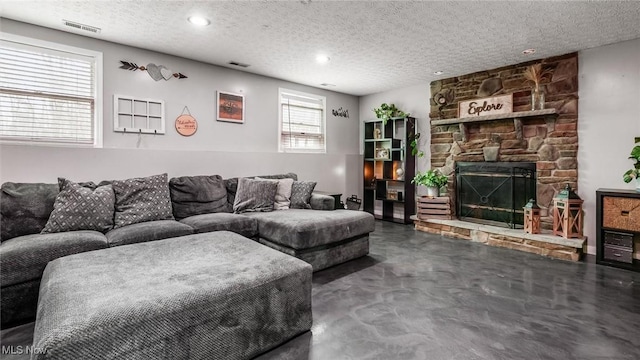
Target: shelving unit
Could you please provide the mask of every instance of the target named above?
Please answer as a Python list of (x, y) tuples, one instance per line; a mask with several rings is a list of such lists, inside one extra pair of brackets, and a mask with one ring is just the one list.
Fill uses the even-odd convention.
[[(415, 213), (415, 187), (411, 182), (415, 174), (415, 156), (411, 154), (409, 144), (415, 135), (415, 118), (408, 117), (406, 118), (392, 118), (385, 125), (381, 119), (365, 121), (364, 128), (364, 172), (363, 177), (364, 185), (363, 204), (364, 210), (372, 214), (378, 219), (407, 224), (413, 222), (409, 217)], [(403, 173), (402, 177), (398, 176), (397, 169), (402, 169)]]

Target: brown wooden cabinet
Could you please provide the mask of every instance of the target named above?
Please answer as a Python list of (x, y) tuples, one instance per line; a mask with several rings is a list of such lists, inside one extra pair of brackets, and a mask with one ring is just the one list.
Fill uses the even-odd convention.
[(600, 264), (622, 268), (636, 271), (640, 271), (640, 193), (633, 190), (597, 189), (596, 214), (597, 220), (596, 225), (597, 235), (596, 262)]

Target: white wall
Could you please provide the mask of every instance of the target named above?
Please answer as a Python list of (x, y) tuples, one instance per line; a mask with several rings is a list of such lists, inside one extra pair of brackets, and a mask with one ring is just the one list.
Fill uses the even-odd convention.
[[(73, 179), (99, 180), (105, 178), (122, 178), (154, 174), (165, 170), (171, 175), (202, 174), (219, 174), (225, 177), (290, 171), (298, 173), (301, 179), (319, 181), (317, 189), (355, 193), (360, 182), (359, 173), (345, 169), (348, 161), (357, 164), (352, 158), (359, 157), (358, 97), (306, 86), (168, 55), (40, 27), (1, 18), (1, 31), (87, 49), (103, 52), (104, 70), (104, 149), (73, 149), (57, 147), (0, 145), (0, 180), (55, 182), (57, 176), (69, 176)], [(321, 95), (327, 97), (327, 154), (278, 154), (278, 87)], [(166, 135), (142, 135), (140, 141), (137, 134), (114, 133), (112, 120), (113, 94), (165, 100)], [(244, 94), (246, 104), (244, 125), (215, 121), (215, 101), (216, 89)], [(154, 82), (144, 71), (131, 72), (119, 69), (120, 60), (132, 61), (140, 65), (151, 63), (164, 65), (174, 71), (187, 75), (189, 79)], [(190, 137), (183, 137), (175, 131), (174, 122), (186, 105), (198, 122), (198, 132)], [(349, 110), (350, 118), (334, 117), (330, 111), (341, 107)], [(118, 152), (112, 149), (127, 149)]]
[(579, 141), (578, 162), (578, 194), (584, 199), (585, 223), (585, 235), (588, 236), (589, 253), (595, 253), (596, 230), (595, 217), (596, 189), (601, 188), (624, 189), (635, 189), (635, 184), (625, 184), (622, 179), (622, 174), (632, 166), (632, 161), (627, 159), (634, 144), (634, 137), (640, 137), (640, 39), (618, 43), (586, 50), (579, 52), (579, 109), (578, 132)]
[[(417, 171), (423, 171), (430, 168), (430, 121), (429, 117), (430, 107), (429, 103), (430, 95), (430, 85), (427, 83), (417, 85), (364, 96), (360, 97), (359, 109), (360, 117), (360, 155), (364, 152), (363, 145), (364, 121), (374, 119), (375, 115), (373, 109), (379, 107), (382, 103), (395, 104), (398, 108), (416, 118), (418, 124), (417, 131), (421, 133), (419, 144), (420, 150), (424, 151), (424, 157), (417, 159)], [(359, 193), (362, 194), (362, 184), (360, 184)], [(423, 191), (420, 186), (417, 191)]]

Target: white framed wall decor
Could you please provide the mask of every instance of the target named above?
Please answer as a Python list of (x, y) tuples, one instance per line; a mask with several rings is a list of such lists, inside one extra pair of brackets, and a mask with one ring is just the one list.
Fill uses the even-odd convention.
[(163, 100), (145, 99), (141, 99), (128, 96), (114, 94), (113, 103), (114, 101), (114, 122), (113, 126), (114, 132), (153, 134), (165, 134), (165, 112)]

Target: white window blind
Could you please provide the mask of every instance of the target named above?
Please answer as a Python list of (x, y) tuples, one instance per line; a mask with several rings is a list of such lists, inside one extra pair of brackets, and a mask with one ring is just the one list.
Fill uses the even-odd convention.
[(325, 152), (325, 129), (324, 125), (325, 117), (325, 97), (288, 91), (281, 88), (280, 95), (281, 133), (280, 134), (280, 151), (305, 152)]
[(7, 40), (4, 35), (0, 43), (0, 136), (1, 140), (94, 145), (100, 145), (101, 124), (96, 107), (98, 90), (97, 73), (102, 60), (96, 58), (99, 53), (83, 54), (53, 48), (45, 46), (40, 41), (37, 45)]

